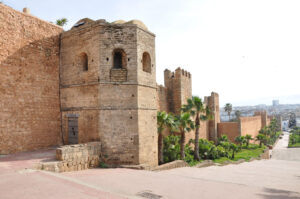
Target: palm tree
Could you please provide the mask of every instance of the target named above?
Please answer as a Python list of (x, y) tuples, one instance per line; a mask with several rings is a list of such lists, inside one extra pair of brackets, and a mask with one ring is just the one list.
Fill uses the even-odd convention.
[(240, 145), (241, 148), (242, 146), (242, 145), (245, 141), (245, 137), (243, 136), (239, 136), (235, 137), (235, 142)]
[(224, 142), (228, 142), (229, 140), (228, 141), (228, 136), (226, 135), (220, 135), (222, 136), (218, 138), (218, 144), (222, 144)]
[(230, 143), (230, 148), (232, 151), (232, 155), (231, 159), (234, 159), (235, 155), (235, 154), (238, 150), (238, 148), (236, 144), (232, 143)]
[(225, 112), (227, 112), (229, 117), (229, 121), (230, 119), (230, 115), (232, 111), (232, 104), (228, 103), (227, 102), (224, 108)]
[(248, 147), (251, 139), (252, 140), (253, 140), (252, 136), (248, 134), (245, 135), (246, 145), (248, 149)]
[(185, 134), (186, 132), (190, 132), (193, 128), (194, 130), (194, 123), (190, 118), (190, 113), (186, 113), (184, 112), (174, 118), (176, 123), (177, 123), (179, 132), (181, 137), (180, 142), (180, 156), (183, 161), (185, 158), (185, 154), (184, 150), (185, 144)]
[(183, 106), (182, 110), (185, 112), (191, 113), (190, 114), (190, 115), (195, 117), (194, 122), (195, 120), (195, 141), (194, 156), (195, 160), (196, 160), (200, 161), (199, 148), (199, 137), (200, 121), (204, 121), (212, 119), (212, 115), (209, 108), (202, 102), (201, 98), (197, 97), (198, 96), (193, 96), (192, 99), (188, 99), (187, 102), (187, 104)]
[(240, 118), (241, 114), (241, 113), (238, 109), (237, 111), (236, 109), (235, 114), (237, 120)]
[(158, 152), (159, 164), (163, 164), (163, 132), (166, 127), (172, 128), (170, 129), (176, 128), (176, 123), (174, 122), (174, 118), (172, 114), (167, 114), (167, 113), (163, 111), (164, 112), (157, 112), (157, 117), (158, 135)]
[(260, 133), (260, 135), (259, 133), (256, 137), (256, 140), (259, 141), (259, 147), (261, 148), (262, 147), (262, 143), (266, 143), (265, 142), (267, 139), (265, 135)]
[(65, 18), (60, 18), (62, 19), (57, 19), (56, 21), (56, 25), (63, 26), (65, 26), (67, 24), (68, 20)]

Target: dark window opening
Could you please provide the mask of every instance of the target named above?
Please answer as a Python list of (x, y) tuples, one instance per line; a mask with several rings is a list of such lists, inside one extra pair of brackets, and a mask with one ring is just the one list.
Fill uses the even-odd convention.
[(125, 50), (120, 49), (116, 49), (115, 51), (114, 49), (113, 56), (113, 68), (116, 69), (126, 68), (127, 61), (125, 52), (123, 51)]
[(144, 51), (142, 61), (143, 67), (143, 71), (150, 73), (151, 73), (151, 59), (149, 53), (145, 52)]
[(119, 52), (115, 52), (114, 57), (114, 68), (122, 68), (122, 54)]
[(79, 57), (79, 65), (82, 69), (84, 71), (88, 71), (88, 57), (86, 53), (81, 53)]

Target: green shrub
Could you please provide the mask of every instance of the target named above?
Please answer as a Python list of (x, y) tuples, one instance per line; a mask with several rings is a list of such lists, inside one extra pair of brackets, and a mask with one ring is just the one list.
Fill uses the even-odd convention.
[[(164, 138), (164, 151), (163, 149), (164, 155), (164, 162), (166, 163), (181, 159), (180, 158), (180, 137), (178, 136), (171, 135)], [(185, 158), (184, 160), (191, 166), (196, 164), (199, 162), (194, 160), (194, 152), (191, 146), (190, 146), (193, 142), (194, 144), (193, 140), (190, 140), (188, 144), (185, 145)]]
[(109, 168), (109, 166), (103, 162), (100, 162), (99, 165), (100, 168)]
[(164, 146), (163, 150), (164, 160), (165, 163), (180, 159), (180, 138), (179, 136), (171, 135), (170, 136), (166, 136), (164, 139)]

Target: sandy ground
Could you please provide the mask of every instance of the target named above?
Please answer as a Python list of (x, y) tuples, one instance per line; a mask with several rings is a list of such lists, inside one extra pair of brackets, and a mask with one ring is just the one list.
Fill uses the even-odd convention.
[(253, 199), (257, 198), (266, 199), (300, 199), (300, 149), (286, 149), (287, 144), (288, 134), (286, 134), (277, 144), (273, 151), (273, 158), (270, 160), (263, 160), (243, 163), (238, 165), (229, 165), (220, 167), (214, 166), (203, 168), (182, 168), (165, 171), (157, 172), (123, 169), (92, 169), (78, 172), (58, 173), (53, 173), (25, 168), (30, 168), (39, 161), (47, 161), (54, 158), (54, 149), (16, 154), (0, 158), (0, 199), (37, 198), (49, 199), (51, 198), (74, 199), (85, 198), (83, 199), (118, 198), (146, 198), (150, 199), (169, 198), (173, 199), (194, 198), (199, 198), (203, 199), (208, 198)]

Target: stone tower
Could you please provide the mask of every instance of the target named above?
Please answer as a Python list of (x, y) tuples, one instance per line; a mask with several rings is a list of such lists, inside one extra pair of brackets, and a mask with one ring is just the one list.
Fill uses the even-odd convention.
[(62, 127), (65, 143), (79, 143), (97, 140), (101, 140), (103, 160), (109, 164), (123, 164), (136, 165), (145, 164), (151, 166), (157, 165), (157, 140), (156, 117), (157, 110), (156, 95), (155, 44), (155, 35), (147, 30), (146, 26), (140, 21), (135, 20), (127, 22), (119, 21), (108, 23), (104, 20), (93, 21), (89, 19), (82, 19), (70, 30), (61, 35), (60, 91), (62, 116)]
[(167, 69), (164, 72), (164, 76), (165, 86), (168, 90), (168, 95), (169, 111), (178, 114), (180, 113), (182, 105), (187, 103), (187, 99), (192, 97), (192, 93), (191, 74), (188, 72), (180, 68), (176, 68), (175, 72), (172, 72)]
[(215, 142), (217, 141), (218, 134), (217, 129), (217, 124), (220, 123), (220, 114), (219, 101), (219, 97), (218, 93), (212, 92), (210, 96), (205, 97), (205, 101), (211, 111), (211, 113), (213, 117), (213, 119), (208, 121), (209, 135), (209, 139)]

